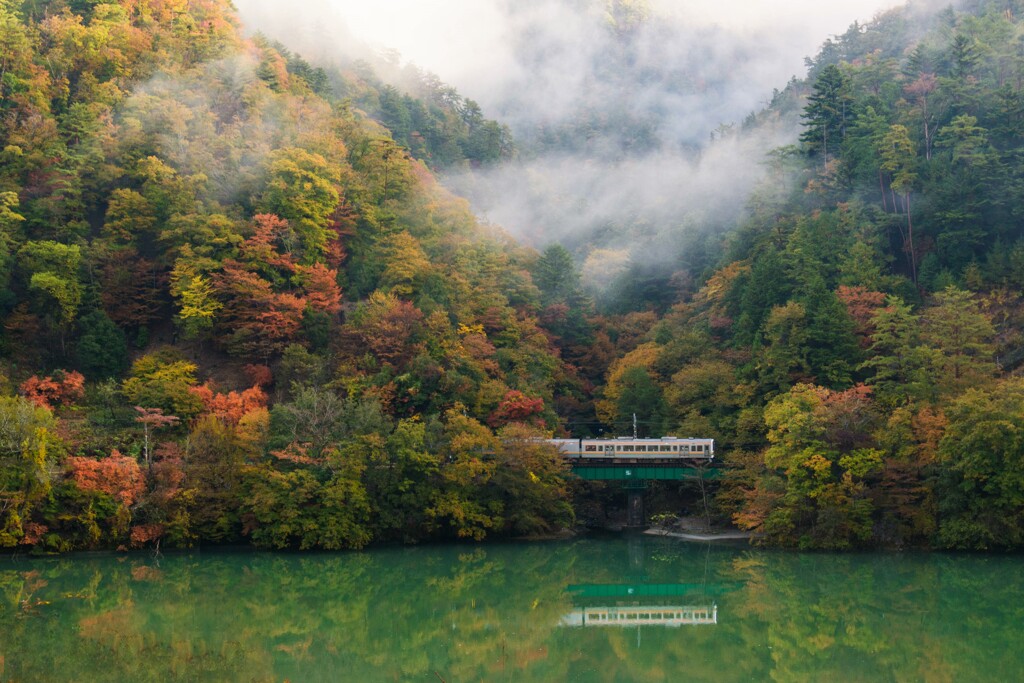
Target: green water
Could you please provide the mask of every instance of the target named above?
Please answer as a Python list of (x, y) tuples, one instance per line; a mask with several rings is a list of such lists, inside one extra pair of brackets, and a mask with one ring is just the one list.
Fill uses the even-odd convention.
[(380, 549), (362, 553), (295, 555), (208, 552), (168, 556), (88, 557), (0, 562), (0, 681), (484, 681), (1024, 681), (1024, 557), (899, 554), (824, 555), (773, 553), (647, 538), (603, 538), (553, 543)]

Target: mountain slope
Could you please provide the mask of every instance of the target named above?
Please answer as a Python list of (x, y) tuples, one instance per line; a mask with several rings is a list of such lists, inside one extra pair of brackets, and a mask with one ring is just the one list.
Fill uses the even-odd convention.
[[(2, 127), (3, 337), (8, 385), (26, 398), (7, 399), (3, 460), (3, 544), (62, 549), (121, 544), (219, 542), (247, 537), (264, 546), (351, 547), (381, 538), (530, 533), (571, 520), (560, 465), (546, 450), (503, 446), (554, 424), (553, 393), (575, 381), (537, 324), (539, 292), (526, 269), (535, 256), (477, 223), (465, 202), (452, 196), (383, 127), (341, 99), (325, 99), (322, 76), (264, 40), (242, 40), (230, 2), (3, 3)], [(491, 431), (510, 423), (532, 424), (512, 428), (504, 442)]]

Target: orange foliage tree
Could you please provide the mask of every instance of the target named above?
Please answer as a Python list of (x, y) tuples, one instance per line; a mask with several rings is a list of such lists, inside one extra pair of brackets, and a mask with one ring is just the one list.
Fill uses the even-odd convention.
[(854, 322), (854, 332), (862, 348), (869, 348), (872, 343), (872, 336), (875, 331), (875, 326), (872, 321), (874, 317), (885, 305), (885, 294), (876, 291), (872, 291), (860, 286), (852, 286), (840, 285), (836, 293), (838, 299), (843, 303)]
[(80, 489), (105, 493), (113, 497), (127, 507), (133, 505), (145, 491), (145, 479), (141, 469), (135, 459), (124, 455), (114, 448), (108, 457), (98, 460), (85, 457), (70, 456), (66, 462), (70, 476)]
[(226, 393), (216, 393), (209, 382), (201, 386), (189, 389), (204, 403), (205, 413), (213, 415), (224, 422), (231, 425), (237, 425), (245, 415), (255, 410), (266, 407), (268, 398), (265, 392), (258, 386), (254, 386), (241, 392), (233, 391)]
[(271, 283), (236, 262), (226, 261), (223, 272), (214, 275), (214, 282), (218, 295), (224, 306), (220, 320), (221, 326), (221, 341), (231, 353), (258, 358), (266, 358), (280, 351), (295, 339), (299, 332), (306, 303), (304, 299), (289, 293), (274, 293)]
[(341, 310), (341, 291), (337, 283), (337, 271), (318, 263), (310, 266), (299, 267), (299, 274), (306, 297), (307, 304), (314, 309), (334, 316)]
[(49, 409), (56, 405), (70, 405), (84, 396), (84, 376), (76, 371), (59, 371), (52, 377), (43, 377), (33, 376), (21, 384), (19, 388), (22, 395), (27, 399), (38, 406)]
[(254, 386), (265, 387), (273, 383), (273, 374), (271, 368), (265, 365), (248, 364), (243, 367), (243, 370)]
[(401, 367), (417, 354), (422, 347), (419, 337), (422, 331), (424, 315), (410, 302), (401, 300), (390, 294), (378, 292), (371, 294), (368, 302), (360, 307), (351, 317), (347, 326), (349, 333), (349, 341), (354, 350), (367, 350), (374, 354), (379, 360), (394, 367)]

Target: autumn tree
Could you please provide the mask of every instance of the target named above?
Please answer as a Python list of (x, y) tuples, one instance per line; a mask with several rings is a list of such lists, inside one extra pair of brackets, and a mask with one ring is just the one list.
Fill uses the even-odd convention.
[(320, 155), (300, 148), (291, 147), (277, 150), (271, 154), (268, 160), (269, 177), (266, 188), (260, 200), (260, 206), (266, 212), (275, 214), (289, 221), (299, 237), (303, 262), (312, 263), (325, 253), (330, 237), (328, 226), (331, 217), (339, 203), (340, 197), (337, 186), (340, 181), (340, 169)]
[(178, 259), (170, 275), (170, 293), (177, 300), (178, 306), (176, 321), (186, 339), (194, 339), (201, 338), (213, 328), (219, 311), (223, 308), (223, 304), (216, 299), (213, 285), (210, 278), (198, 271), (190, 259)]
[(240, 539), (242, 529), (239, 505), (242, 498), (243, 472), (246, 462), (256, 457), (251, 447), (240, 438), (236, 429), (210, 415), (198, 419), (192, 428), (186, 442), (184, 458), (185, 487), (191, 502), (188, 508), (192, 531), (201, 538), (216, 542), (228, 542)]
[(135, 406), (135, 410), (137, 414), (135, 421), (143, 426), (144, 439), (143, 446), (143, 456), (148, 468), (152, 469), (152, 464), (150, 450), (150, 433), (160, 429), (170, 427), (176, 424), (180, 421), (178, 417), (173, 415), (164, 415), (162, 408), (146, 408), (139, 406)]
[(66, 464), (70, 477), (81, 490), (103, 492), (115, 499), (122, 505), (129, 508), (139, 500), (146, 489), (145, 477), (136, 460), (114, 449), (109, 456), (99, 459), (83, 457), (67, 457)]
[(75, 318), (81, 301), (82, 293), (79, 270), (81, 263), (81, 248), (76, 245), (71, 246), (51, 241), (26, 242), (17, 254), (18, 262), (30, 292), (36, 294), (38, 310), (54, 329), (60, 332), (61, 345)]
[(32, 376), (20, 385), (19, 390), (24, 397), (33, 403), (43, 408), (51, 409), (56, 406), (73, 404), (83, 398), (85, 384), (83, 375), (75, 371), (59, 371), (53, 376), (42, 377)]
[(931, 369), (943, 393), (949, 396), (955, 396), (967, 388), (981, 386), (990, 381), (995, 372), (993, 342), (995, 331), (989, 318), (978, 310), (973, 297), (969, 292), (950, 287), (935, 295), (935, 305), (925, 310), (923, 316), (924, 338), (936, 352)]
[(492, 454), (500, 445), (491, 431), (472, 418), (462, 415), (456, 408), (445, 415), (444, 440), (440, 450), (445, 461), (440, 472), (439, 491), (427, 512), (431, 525), (442, 528), (454, 537), (482, 540), (493, 530), (500, 529), (503, 523), (503, 505), (500, 500), (488, 499), (486, 492), (497, 466)]
[(516, 535), (549, 533), (570, 527), (575, 519), (570, 503), (567, 482), (568, 466), (557, 449), (542, 441), (540, 432), (521, 423), (508, 425), (499, 432), (500, 442), (495, 454), (498, 465), (495, 470), (492, 484), (501, 502), (506, 531)]
[(296, 338), (301, 326), (306, 302), (295, 294), (274, 292), (271, 283), (236, 263), (225, 263), (223, 271), (213, 276), (214, 285), (223, 307), (218, 319), (221, 341), (229, 351), (236, 354), (265, 361), (279, 352)]
[(775, 491), (764, 506), (756, 507), (757, 500), (765, 500), (765, 492), (752, 491), (746, 512), (734, 517), (739, 524), (761, 531), (770, 542), (809, 548), (848, 548), (863, 544), (870, 539), (873, 507), (867, 483), (882, 467), (882, 452), (875, 446), (872, 434), (878, 415), (866, 387), (858, 386), (843, 392), (837, 392), (801, 383), (772, 400), (765, 409), (764, 417), (768, 430), (769, 447), (764, 454), (765, 472), (756, 487)]
[(231, 425), (237, 425), (244, 416), (252, 411), (266, 407), (268, 398), (265, 392), (258, 386), (254, 386), (242, 391), (216, 392), (209, 382), (200, 386), (191, 388), (192, 392), (202, 401), (205, 413), (212, 415)]
[(871, 291), (862, 286), (854, 286), (840, 285), (836, 293), (837, 298), (842, 302), (854, 324), (854, 332), (862, 348), (868, 348), (871, 344), (871, 338), (874, 331), (872, 320), (875, 314), (882, 308), (886, 298), (882, 292)]
[(149, 326), (159, 318), (165, 301), (166, 271), (152, 260), (141, 257), (137, 250), (130, 246), (102, 254), (99, 259), (99, 277), (101, 284), (101, 299), (104, 310), (113, 321), (125, 329), (139, 329)]
[(939, 460), (943, 467), (939, 487), (940, 515), (939, 540), (945, 547), (964, 549), (982, 549), (998, 547), (1018, 547), (1024, 544), (1024, 495), (1024, 472), (1021, 467), (1024, 457), (1024, 385), (1020, 379), (1008, 379), (991, 388), (968, 390), (947, 409), (949, 424), (939, 446)]
[(169, 415), (173, 414), (188, 420), (199, 413), (202, 407), (202, 401), (189, 390), (197, 384), (195, 373), (197, 369), (196, 365), (184, 360), (173, 350), (165, 349), (141, 357), (133, 363), (129, 377), (122, 384), (123, 391), (131, 404), (147, 408), (159, 408)]
[(58, 452), (55, 431), (56, 423), (48, 410), (19, 397), (0, 397), (0, 484), (0, 547), (15, 547), (25, 535), (25, 525), (30, 522), (39, 505), (48, 497), (52, 488)]
[(350, 335), (358, 340), (359, 347), (370, 352), (383, 363), (396, 367), (401, 367), (415, 355), (422, 343), (419, 338), (423, 329), (423, 313), (410, 302), (399, 300), (395, 295), (374, 292), (366, 303), (360, 306), (350, 317), (346, 327)]
[(338, 282), (338, 272), (319, 263), (308, 266), (298, 266), (297, 275), (304, 293), (307, 306), (318, 312), (331, 316), (336, 316), (341, 309), (342, 294)]
[(384, 268), (380, 283), (381, 288), (400, 297), (409, 298), (423, 286), (427, 277), (434, 270), (419, 241), (405, 230), (387, 237), (382, 242), (381, 249), (383, 253)]
[(493, 427), (499, 427), (513, 422), (524, 423), (543, 412), (544, 408), (544, 400), (536, 397), (529, 397), (518, 390), (510, 390), (506, 394), (499, 406), (486, 421)]

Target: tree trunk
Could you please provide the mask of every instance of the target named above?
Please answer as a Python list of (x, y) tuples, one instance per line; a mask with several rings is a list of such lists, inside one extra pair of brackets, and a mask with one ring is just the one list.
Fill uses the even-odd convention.
[(906, 192), (904, 196), (908, 233), (907, 244), (907, 248), (910, 260), (912, 279), (915, 285), (918, 286), (918, 281), (916, 267), (916, 257), (914, 243), (913, 229), (911, 215), (910, 193)]

